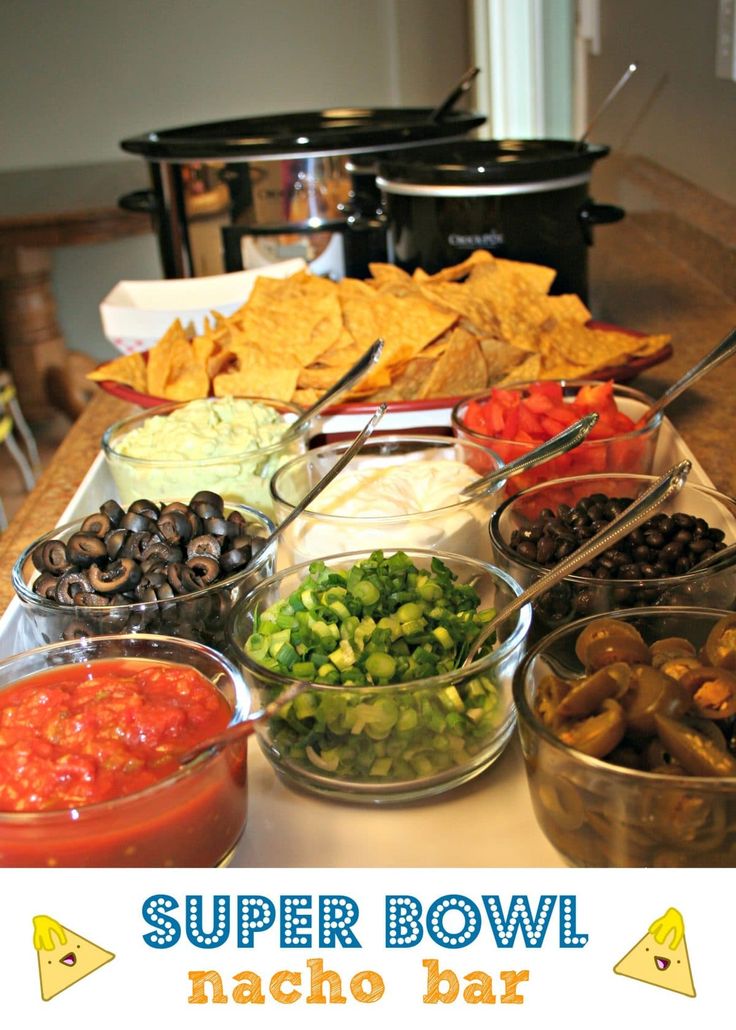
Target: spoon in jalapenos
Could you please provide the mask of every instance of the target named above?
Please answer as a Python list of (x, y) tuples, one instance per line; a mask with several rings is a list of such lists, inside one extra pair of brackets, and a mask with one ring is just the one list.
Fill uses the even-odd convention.
[(666, 501), (677, 493), (684, 484), (691, 469), (691, 462), (684, 460), (673, 467), (643, 493), (618, 516), (592, 537), (581, 547), (574, 551), (527, 588), (486, 623), (471, 645), (462, 667), (469, 665), (475, 658), (482, 646), (501, 622), (528, 603), (532, 601), (602, 552), (610, 548), (644, 521)]

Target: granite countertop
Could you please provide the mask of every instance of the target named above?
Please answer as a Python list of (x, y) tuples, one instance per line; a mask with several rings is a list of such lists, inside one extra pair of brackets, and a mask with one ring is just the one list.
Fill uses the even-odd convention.
[[(736, 324), (736, 276), (732, 276), (735, 211), (720, 206), (720, 219), (708, 219), (709, 205), (693, 205), (698, 215), (688, 220), (677, 213), (692, 206), (691, 188), (667, 174), (655, 175), (646, 163), (635, 163), (609, 170), (605, 197), (596, 182), (597, 199), (626, 204), (626, 191), (639, 190), (634, 203), (642, 209), (631, 211), (621, 223), (598, 227), (590, 254), (590, 306), (595, 318), (648, 333), (670, 332), (674, 351), (670, 359), (638, 376), (634, 386), (656, 397), (706, 353)], [(0, 612), (13, 597), (9, 574), (18, 552), (57, 522), (96, 454), (104, 428), (130, 412), (132, 407), (100, 391), (70, 430), (44, 475), (0, 539)], [(736, 359), (731, 360), (672, 404), (667, 413), (718, 488), (736, 496), (736, 464), (732, 434), (736, 418)], [(714, 221), (725, 228), (718, 241), (712, 236)]]

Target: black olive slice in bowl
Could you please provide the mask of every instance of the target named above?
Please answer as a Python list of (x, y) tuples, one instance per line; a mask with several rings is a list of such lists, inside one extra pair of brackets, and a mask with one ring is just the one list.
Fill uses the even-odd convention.
[[(254, 559), (253, 568), (243, 569), (253, 555), (249, 542), (268, 536), (275, 529), (271, 520), (255, 509), (228, 504), (223, 516), (236, 535), (195, 534), (209, 538), (199, 554), (199, 542), (191, 556), (186, 555), (193, 521), (202, 529), (201, 519), (183, 503), (163, 505), (153, 532), (131, 530), (114, 524), (118, 517), (111, 504), (102, 505), (100, 511), (61, 526), (35, 541), (17, 558), (11, 579), (29, 627), (30, 640), (39, 643), (78, 637), (137, 632), (172, 634), (220, 647), (224, 645), (226, 617), (233, 603), (274, 570), (275, 547)], [(84, 570), (68, 564), (66, 551), (69, 538), (81, 532), (82, 523), (105, 525), (109, 516), (112, 526), (97, 543), (104, 554)], [(175, 543), (159, 532), (161, 520), (184, 533), (187, 539)], [(67, 574), (62, 587), (64, 603), (57, 596), (61, 575)], [(248, 544), (247, 548), (233, 548), (236, 540)], [(233, 557), (223, 564), (221, 558), (231, 550)], [(195, 559), (193, 568), (186, 564), (190, 556)], [(130, 513), (123, 511), (119, 522)], [(132, 514), (147, 519), (143, 513)]]

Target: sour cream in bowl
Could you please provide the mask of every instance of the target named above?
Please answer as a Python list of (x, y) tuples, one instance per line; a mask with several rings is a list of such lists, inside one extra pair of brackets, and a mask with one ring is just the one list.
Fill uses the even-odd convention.
[[(461, 489), (503, 463), (494, 453), (470, 441), (430, 435), (394, 435), (371, 438), (347, 467), (282, 535), (278, 562), (279, 568), (348, 550), (416, 547), (439, 548), (483, 561), (490, 556), (487, 528), (489, 518), (497, 506), (498, 489), (480, 498), (463, 497)], [(345, 440), (315, 448), (281, 466), (270, 481), (275, 520), (280, 523), (304, 495), (334, 464), (352, 441)]]

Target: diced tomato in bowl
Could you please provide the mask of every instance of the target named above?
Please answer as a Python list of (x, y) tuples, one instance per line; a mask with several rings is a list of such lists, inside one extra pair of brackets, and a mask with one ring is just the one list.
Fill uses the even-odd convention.
[(597, 412), (600, 418), (584, 442), (569, 452), (509, 480), (505, 491), (510, 495), (536, 483), (555, 478), (613, 471), (647, 474), (651, 472), (662, 415), (641, 426), (637, 421), (652, 402), (651, 398), (637, 390), (608, 381), (590, 380), (540, 380), (511, 384), (507, 387), (497, 387), (459, 402), (452, 411), (452, 426), (456, 436), (469, 439), (491, 449), (507, 463), (545, 442), (588, 413)]

